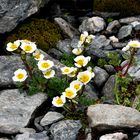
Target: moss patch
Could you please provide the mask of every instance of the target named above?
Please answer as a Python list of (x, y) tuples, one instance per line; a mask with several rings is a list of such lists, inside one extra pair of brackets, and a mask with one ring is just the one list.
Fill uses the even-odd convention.
[(128, 16), (140, 14), (140, 1), (138, 0), (94, 0), (94, 7), (93, 5), (94, 10), (107, 12), (120, 12), (121, 14), (121, 16)]
[(31, 19), (23, 23), (19, 26), (12, 32), (9, 34), (6, 40), (6, 45), (8, 42), (12, 42), (18, 39), (25, 39), (33, 41), (31, 42), (36, 42), (39, 48), (46, 51), (47, 50), (50, 48), (55, 47), (57, 42), (61, 39), (62, 39), (61, 32), (60, 28), (56, 25), (55, 24), (48, 21), (49, 20), (41, 19)]

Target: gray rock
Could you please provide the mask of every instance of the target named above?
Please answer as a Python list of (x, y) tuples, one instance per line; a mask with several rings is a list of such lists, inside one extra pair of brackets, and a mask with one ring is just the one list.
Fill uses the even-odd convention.
[(8, 32), (12, 30), (17, 26), (20, 21), (22, 21), (31, 15), (37, 12), (41, 6), (42, 7), (45, 3), (47, 4), (49, 0), (23, 0), (19, 1), (15, 0), (10, 1), (8, 0), (1, 0), (0, 3), (0, 33)]
[(129, 36), (131, 34), (132, 30), (132, 25), (125, 25), (127, 26), (122, 26), (119, 31), (118, 34), (118, 38), (121, 39), (122, 39)]
[(28, 96), (23, 93), (22, 94), (18, 91), (20, 90), (14, 89), (16, 90), (4, 90), (0, 92), (0, 133), (12, 134), (17, 133), (23, 128), (27, 126), (33, 116), (33, 114), (37, 108), (41, 105), (42, 105), (43, 102), (47, 100), (47, 96), (48, 95), (39, 93), (32, 96)]
[(23, 134), (18, 134), (15, 138), (15, 140), (49, 140), (49, 138), (46, 133), (45, 130), (44, 132), (36, 133), (27, 133), (27, 132)]
[(122, 132), (115, 132), (117, 133), (109, 134), (108, 134), (101, 136), (99, 140), (121, 140), (128, 139), (128, 138), (127, 134), (123, 134)]
[(120, 24), (118, 20), (113, 20), (115, 21), (110, 22), (107, 27), (106, 31), (110, 33), (112, 33), (114, 28), (119, 28), (120, 26)]
[(134, 29), (137, 31), (139, 31), (140, 29), (140, 24), (139, 24), (137, 25), (136, 25)]
[(54, 58), (58, 60), (60, 60), (63, 55), (64, 54), (60, 51), (54, 48), (52, 48), (48, 50), (48, 54)]
[(79, 34), (80, 33), (76, 30), (78, 29), (76, 29), (71, 25), (63, 19), (59, 17), (60, 18), (54, 18), (55, 23), (58, 24), (61, 29), (65, 35), (66, 35), (72, 39), (73, 37)]
[(134, 140), (140, 140), (140, 134), (133, 139)]
[(94, 76), (93, 81), (98, 87), (104, 86), (103, 85), (107, 80), (109, 76), (107, 72), (103, 69), (99, 67), (95, 66), (93, 70), (95, 74), (95, 78)]
[(57, 112), (54, 112), (50, 111), (41, 119), (40, 124), (43, 126), (49, 125), (58, 121), (64, 118), (65, 117), (61, 114)]
[(88, 31), (92, 33), (99, 32), (103, 30), (106, 24), (105, 23), (104, 19), (100, 17), (94, 17), (86, 19), (85, 19), (79, 27), (79, 31), (81, 32), (84, 31)]
[(12, 139), (4, 138), (0, 138), (0, 140), (10, 140)]
[(0, 56), (0, 87), (10, 87), (14, 84), (12, 78), (13, 75), (14, 77), (14, 71), (20, 68), (25, 68), (21, 59), (20, 58), (20, 57), (14, 55), (12, 56)]
[(115, 68), (111, 65), (104, 65), (105, 70), (110, 74), (115, 74), (116, 72)]
[(113, 48), (118, 49), (123, 49), (121, 48), (126, 47), (127, 43), (123, 43), (119, 42), (117, 43), (112, 43)]
[(111, 42), (115, 43), (119, 42), (118, 38), (114, 37), (116, 36), (112, 36), (108, 38), (112, 41)]
[(129, 24), (135, 21), (140, 21), (140, 16), (136, 16), (138, 17), (129, 17), (120, 19), (119, 22), (125, 24)]
[(94, 16), (99, 16), (104, 18), (108, 18), (117, 17), (121, 14), (118, 12), (102, 12), (98, 11), (94, 11), (92, 12)]
[(82, 126), (79, 120), (63, 120), (65, 121), (61, 121), (57, 123), (54, 123), (50, 128), (51, 133), (53, 136), (53, 140), (76, 140), (77, 135), (79, 130)]
[(40, 122), (43, 116), (38, 116), (40, 117), (36, 117), (34, 120), (34, 124), (36, 128), (36, 130), (38, 130), (40, 132), (44, 130), (43, 126), (40, 125)]
[(89, 48), (92, 49), (99, 49), (105, 47), (109, 45), (111, 41), (104, 36), (105, 35), (99, 35), (101, 36), (96, 36), (94, 39), (94, 40)]
[(89, 123), (90, 127), (95, 128), (96, 128), (101, 131), (104, 130), (110, 130), (120, 128), (118, 129), (125, 128), (132, 129), (130, 128), (140, 129), (140, 112), (139, 112), (136, 110), (129, 107), (127, 107), (120, 105), (116, 105), (102, 104), (98, 104), (96, 105), (92, 105), (88, 107), (87, 113), (89, 121)]
[(22, 133), (35, 133), (36, 132), (35, 129), (31, 128), (21, 128), (19, 132)]
[(84, 140), (92, 140), (92, 132), (91, 128), (86, 128), (85, 131), (86, 139)]
[(67, 54), (71, 54), (72, 52), (71, 44), (71, 40), (69, 39), (64, 39), (66, 40), (62, 40), (58, 41), (57, 45), (57, 49), (58, 49), (62, 52)]
[(102, 90), (102, 94), (105, 98), (105, 102), (111, 103), (114, 102), (115, 98), (114, 87), (115, 89), (115, 76), (113, 75), (109, 77)]

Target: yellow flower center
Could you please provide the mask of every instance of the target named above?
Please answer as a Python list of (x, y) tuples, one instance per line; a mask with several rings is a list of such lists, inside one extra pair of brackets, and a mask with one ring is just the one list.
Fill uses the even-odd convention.
[(63, 70), (65, 71), (63, 72), (69, 72), (71, 70), (67, 68)]
[(40, 53), (36, 53), (38, 54), (35, 54), (35, 58), (38, 59), (40, 58)]
[(80, 84), (75, 84), (74, 87), (76, 90), (80, 89)]
[(24, 51), (31, 51), (32, 50), (32, 46), (28, 45), (26, 46), (24, 46)]
[(80, 77), (80, 81), (84, 83), (87, 83), (85, 82), (89, 81), (90, 78), (89, 75), (84, 74)]
[(63, 102), (61, 98), (59, 98), (56, 100), (56, 104), (60, 105), (64, 103)]
[(70, 97), (73, 96), (74, 93), (72, 91), (68, 90), (67, 92), (66, 90), (66, 97)]
[(51, 75), (51, 71), (47, 71), (44, 75), (49, 77)]
[(24, 76), (24, 74), (20, 73), (16, 76), (18, 79), (22, 79)]
[(83, 66), (84, 64), (84, 59), (81, 59), (77, 61), (77, 64)]
[(12, 49), (16, 49), (18, 46), (16, 44), (12, 44), (10, 48)]
[(50, 64), (46, 62), (47, 63), (42, 63), (41, 66), (43, 68), (49, 68), (50, 66)]
[(136, 43), (132, 44), (132, 47), (136, 47), (140, 46)]

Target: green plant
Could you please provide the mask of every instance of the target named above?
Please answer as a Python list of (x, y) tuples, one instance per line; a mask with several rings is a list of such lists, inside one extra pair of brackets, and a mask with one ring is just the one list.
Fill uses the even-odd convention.
[(55, 47), (58, 40), (59, 41), (61, 38), (62, 40), (61, 31), (55, 24), (48, 21), (49, 20), (41, 19), (30, 19), (20, 24), (14, 31), (9, 34), (6, 40), (6, 45), (8, 42), (12, 42), (19, 39), (26, 39), (36, 43), (39, 46), (37, 47), (45, 51), (52, 47)]

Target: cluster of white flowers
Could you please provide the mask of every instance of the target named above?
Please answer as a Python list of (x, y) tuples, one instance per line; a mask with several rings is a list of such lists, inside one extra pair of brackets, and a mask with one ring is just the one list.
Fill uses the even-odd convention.
[(89, 44), (87, 45), (91, 44), (91, 43), (95, 37), (94, 35), (89, 35), (87, 31), (85, 31), (81, 34), (77, 47), (72, 50), (72, 53), (76, 55), (79, 55), (83, 52), (84, 48), (84, 44)]
[[(39, 61), (38, 62), (37, 64), (39, 69), (41, 70), (43, 74), (46, 79), (50, 79), (50, 78), (54, 77), (55, 73), (55, 71), (51, 69), (54, 65), (53, 61), (48, 60), (44, 60), (44, 54), (41, 53), (39, 49), (37, 49), (37, 44), (36, 46), (35, 42), (32, 42), (28, 40), (18, 40), (13, 42), (10, 42), (8, 43), (6, 49), (8, 50), (6, 51), (12, 52), (18, 49), (18, 47), (21, 51), (21, 53), (23, 53), (32, 54), (35, 60)], [(26, 70), (24, 69), (19, 69), (14, 72), (14, 76), (12, 77), (13, 81), (18, 82), (23, 82), (28, 77), (27, 74)]]
[(140, 48), (140, 42), (137, 40), (130, 40), (126, 46), (127, 47), (125, 47), (121, 50), (124, 51), (124, 52), (130, 50), (132, 48), (136, 48), (134, 49)]
[(82, 53), (83, 49), (81, 46), (86, 42), (87, 43), (91, 43), (94, 37), (93, 35), (89, 35), (89, 37), (87, 32), (84, 32), (80, 37), (80, 41), (78, 43), (78, 47), (71, 51), (76, 55), (80, 55), (79, 56), (78, 56), (74, 59), (75, 63), (74, 62), (75, 67), (63, 67), (62, 66), (61, 71), (63, 75), (67, 75), (69, 77), (74, 77), (78, 78), (76, 79), (69, 84), (71, 85), (67, 88), (65, 90), (60, 97), (58, 96), (53, 98), (52, 104), (57, 107), (61, 107), (66, 103), (66, 99), (71, 100), (76, 97), (81, 89), (82, 89), (83, 85), (85, 85), (89, 83), (90, 81), (95, 75), (92, 71), (92, 69), (91, 67), (84, 71), (81, 71), (81, 68), (85, 67), (91, 59), (92, 58), (88, 56), (86, 57), (80, 54)]

